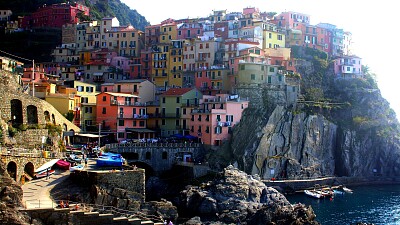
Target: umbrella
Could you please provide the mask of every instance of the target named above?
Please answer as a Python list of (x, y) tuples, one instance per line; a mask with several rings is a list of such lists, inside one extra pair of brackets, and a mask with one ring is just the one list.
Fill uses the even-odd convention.
[(184, 138), (190, 140), (192, 140), (198, 138), (194, 136), (187, 134), (189, 135), (185, 135)]
[(181, 134), (177, 133), (170, 136), (173, 137), (178, 138), (182, 138), (185, 137)]

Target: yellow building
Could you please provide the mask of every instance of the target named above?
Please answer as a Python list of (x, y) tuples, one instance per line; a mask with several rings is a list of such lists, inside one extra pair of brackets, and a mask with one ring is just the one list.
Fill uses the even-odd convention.
[(169, 77), (168, 82), (172, 87), (182, 87), (183, 85), (183, 45), (184, 41), (182, 40), (173, 40), (171, 41), (170, 54), (169, 63), (170, 73)]
[(143, 32), (136, 29), (132, 26), (128, 26), (126, 27), (119, 27), (117, 31), (113, 35), (115, 39), (117, 44), (116, 43), (118, 54), (119, 56), (132, 57), (140, 57), (140, 53), (142, 45), (141, 41), (141, 37), (143, 34)]
[(160, 33), (160, 43), (171, 43), (172, 40), (176, 40), (177, 38), (177, 27), (174, 21), (172, 20), (167, 20), (162, 23), (161, 22)]
[(285, 39), (285, 32), (277, 27), (275, 24), (267, 22), (261, 21), (253, 23), (255, 26), (259, 26), (262, 28), (263, 32), (263, 42), (262, 49), (271, 48), (283, 48), (286, 46)]
[(169, 77), (168, 77), (170, 73), (169, 70), (170, 70), (169, 66), (170, 50), (169, 52), (170, 47), (170, 43), (160, 43), (158, 44), (153, 46), (151, 55), (153, 64), (152, 65), (152, 78), (157, 87), (168, 87), (170, 86), (169, 81)]
[(75, 96), (72, 94), (65, 94), (59, 93), (56, 93), (52, 94), (47, 94), (45, 100), (48, 102), (62, 114), (65, 115), (70, 112), (73, 112), (75, 108)]
[(76, 95), (79, 96), (78, 102), (75, 102), (76, 107), (75, 111), (76, 111), (75, 117), (76, 125), (80, 126), (83, 131), (93, 131), (96, 126), (95, 122), (96, 120), (96, 105), (97, 99), (96, 95), (100, 93), (96, 91), (96, 85), (82, 82), (78, 81), (73, 81), (68, 85), (76, 90)]

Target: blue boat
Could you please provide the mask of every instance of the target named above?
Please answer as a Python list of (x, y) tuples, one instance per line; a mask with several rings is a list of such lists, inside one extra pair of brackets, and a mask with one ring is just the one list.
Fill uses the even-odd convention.
[(102, 155), (98, 157), (96, 165), (100, 167), (103, 166), (117, 167), (121, 167), (124, 163), (125, 159), (120, 155), (122, 154), (108, 153), (103, 153)]

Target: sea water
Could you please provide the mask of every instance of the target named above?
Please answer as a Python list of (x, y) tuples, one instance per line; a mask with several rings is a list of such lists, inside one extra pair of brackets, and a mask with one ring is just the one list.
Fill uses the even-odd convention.
[(307, 205), (311, 205), (314, 211), (317, 216), (316, 220), (323, 225), (336, 225), (355, 224), (358, 222), (372, 223), (378, 225), (400, 225), (400, 184), (394, 185), (370, 185), (366, 186), (350, 187), (353, 191), (353, 194), (337, 195), (332, 199), (318, 199), (312, 198), (303, 194), (288, 195), (287, 198), (292, 204), (297, 203), (303, 203)]

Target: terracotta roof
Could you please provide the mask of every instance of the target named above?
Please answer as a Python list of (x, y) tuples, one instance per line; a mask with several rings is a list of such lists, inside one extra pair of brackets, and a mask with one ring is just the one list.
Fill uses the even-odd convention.
[(165, 96), (180, 96), (194, 89), (192, 88), (172, 88), (170, 89), (163, 94)]

